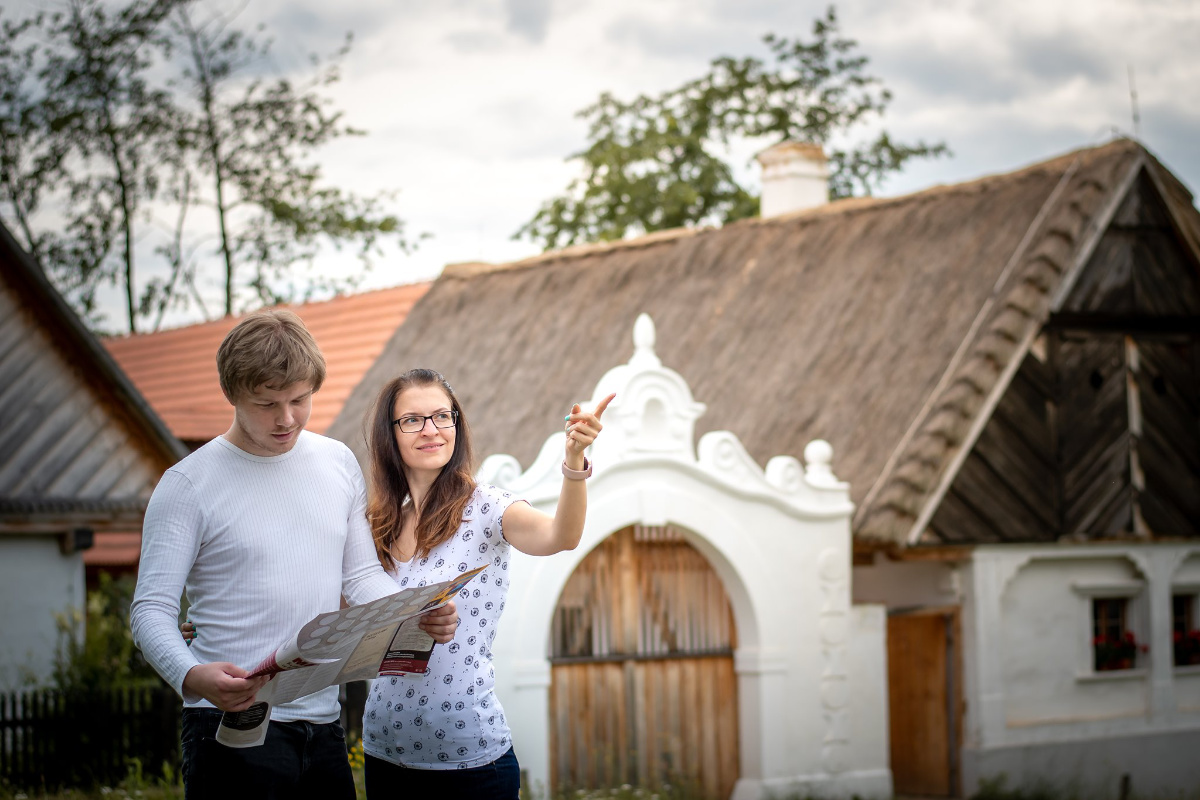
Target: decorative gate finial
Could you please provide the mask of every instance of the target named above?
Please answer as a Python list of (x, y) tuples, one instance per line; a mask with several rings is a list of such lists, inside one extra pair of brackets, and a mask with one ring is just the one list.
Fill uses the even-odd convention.
[(661, 361), (655, 352), (656, 338), (656, 330), (653, 322), (649, 315), (643, 312), (636, 319), (633, 330), (634, 354), (628, 365), (641, 369), (661, 367)]

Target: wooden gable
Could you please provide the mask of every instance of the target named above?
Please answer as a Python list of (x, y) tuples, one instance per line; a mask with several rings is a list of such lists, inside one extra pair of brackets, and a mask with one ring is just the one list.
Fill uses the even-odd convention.
[(1076, 280), (1030, 349), (923, 534), (923, 542), (1028, 542), (1114, 538), (1161, 538), (1200, 537), (1200, 264), (1147, 167), (1135, 178)]

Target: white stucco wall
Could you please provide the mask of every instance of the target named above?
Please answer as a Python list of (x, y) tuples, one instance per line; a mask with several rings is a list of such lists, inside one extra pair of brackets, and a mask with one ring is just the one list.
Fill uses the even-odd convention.
[[(1173, 695), (1177, 714), (1186, 718), (1200, 715), (1200, 666), (1176, 667), (1172, 672), (1173, 682)], [(1173, 590), (1183, 594), (1194, 594), (1200, 596), (1200, 546), (1182, 559), (1172, 578)], [(1193, 618), (1200, 622), (1200, 599), (1193, 607)]]
[[(1138, 796), (1193, 791), (1200, 783), (1200, 704), (1196, 704), (1200, 668), (1172, 666), (1171, 599), (1173, 592), (1195, 591), (1200, 585), (1200, 545), (1167, 543), (1118, 545), (990, 546), (975, 549), (970, 568), (970, 612), (963, 621), (973, 629), (974, 647), (965, 666), (969, 672), (964, 752), (964, 791), (972, 792), (979, 779), (1004, 773), (1012, 784), (1043, 782), (1080, 791), (1098, 800), (1118, 797), (1124, 775)], [(1091, 600), (1099, 596), (1129, 597), (1127, 627), (1150, 647), (1132, 670), (1095, 673), (1091, 653)]]
[[(1171, 595), (1200, 592), (1200, 544), (1166, 543), (1158, 544), (986, 545), (964, 553), (962, 562), (893, 561), (876, 554), (871, 565), (854, 568), (854, 600), (884, 603), (890, 610), (959, 606), (962, 624), (963, 701), (962, 790), (966, 797), (977, 791), (981, 779), (1005, 775), (1009, 787), (1046, 785), (1096, 800), (1117, 799), (1125, 775), (1135, 796), (1193, 797), (1200, 779), (1200, 667), (1173, 667)], [(1129, 598), (1127, 627), (1150, 648), (1133, 670), (1097, 673), (1093, 670), (1091, 600), (1104, 595)]]
[[(1000, 635), (991, 651), (1001, 662), (1004, 687), (1021, 687), (1021, 691), (1004, 692), (1005, 726), (1011, 730), (1052, 725), (1106, 722), (1147, 715), (1149, 699), (1144, 684), (1146, 658), (1139, 659), (1138, 669), (1122, 673), (1119, 680), (1110, 673), (1093, 674), (1091, 635), (1091, 590), (1103, 592), (1105, 586), (1144, 585), (1136, 566), (1125, 556), (1089, 559), (1031, 560), (1011, 578), (1001, 597)], [(1145, 592), (1140, 590), (1129, 598), (1128, 625), (1140, 641), (1146, 638), (1147, 621)]]
[(58, 641), (54, 614), (83, 609), (85, 600), (84, 572), (81, 552), (65, 556), (60, 553), (57, 537), (51, 536), (0, 535), (0, 635), (4, 638), (0, 651), (0, 692), (26, 687), (31, 676), (44, 684), (49, 681)]

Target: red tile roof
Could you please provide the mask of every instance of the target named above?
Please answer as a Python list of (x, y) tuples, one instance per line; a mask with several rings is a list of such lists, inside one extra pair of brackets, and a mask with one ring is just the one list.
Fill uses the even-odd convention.
[[(177, 438), (193, 441), (206, 441), (227, 431), (231, 421), (231, 409), (220, 390), (215, 360), (218, 345), (240, 316), (168, 330), (104, 340), (104, 345)], [(337, 415), (349, 395), (416, 302), (425, 294), (431, 284), (420, 283), (338, 297), (328, 301), (287, 306), (302, 318), (320, 346), (327, 362), (327, 377), (321, 390), (315, 395), (312, 414), (307, 428), (322, 434)]]
[(83, 558), (85, 566), (94, 567), (124, 567), (138, 564), (140, 556), (141, 532), (96, 532), (93, 546), (84, 551)]

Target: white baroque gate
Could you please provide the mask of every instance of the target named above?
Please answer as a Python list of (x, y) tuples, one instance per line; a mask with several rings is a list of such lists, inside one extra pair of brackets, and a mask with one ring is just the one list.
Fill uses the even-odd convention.
[[(851, 544), (849, 488), (831, 473), (832, 448), (817, 440), (805, 447), (805, 464), (790, 456), (776, 456), (760, 469), (731, 432), (709, 432), (694, 445), (694, 422), (704, 411), (681, 376), (663, 365), (655, 353), (655, 330), (645, 313), (634, 323), (634, 357), (606, 373), (595, 387), (593, 404), (612, 391), (618, 394), (605, 417), (605, 432), (589, 454), (596, 467), (589, 488), (589, 513), (580, 547), (550, 558), (512, 557), (509, 602), (496, 640), (497, 692), (505, 707), (519, 757), (531, 787), (548, 788), (551, 755), (550, 706), (552, 620), (559, 597), (581, 561), (608, 536), (631, 526), (676, 526), (719, 574), (732, 608), (737, 637), (733, 657), (737, 683), (739, 776), (730, 797), (743, 800), (792, 791), (870, 798), (891, 797), (891, 774), (888, 767), (885, 618), (883, 607), (850, 605)], [(508, 488), (542, 510), (552, 511), (560, 491), (563, 432), (548, 438), (533, 465), (523, 473), (513, 457), (495, 454), (484, 461), (478, 479)]]

